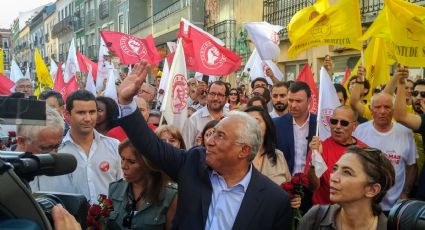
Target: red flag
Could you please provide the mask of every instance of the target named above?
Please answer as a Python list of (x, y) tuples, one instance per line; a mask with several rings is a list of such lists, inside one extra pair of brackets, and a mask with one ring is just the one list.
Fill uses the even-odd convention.
[(72, 76), (72, 77), (68, 83), (66, 83), (65, 92), (64, 102), (65, 101), (66, 101), (67, 96), (68, 96), (73, 92), (77, 90), (78, 90), (78, 84), (76, 79), (75, 76)]
[(65, 85), (63, 73), (62, 68), (62, 64), (60, 63), (58, 63), (58, 68), (55, 79), (53, 90), (60, 93), (62, 96), (65, 101), (66, 88), (66, 85)]
[(12, 93), (11, 90), (14, 86), (15, 85), (13, 81), (12, 81), (8, 78), (2, 74), (0, 72), (0, 95), (10, 95)]
[(350, 74), (350, 69), (347, 67), (346, 66), (344, 77), (341, 82), (341, 83), (343, 86), (348, 79), (349, 79), (351, 72)]
[(89, 70), (90, 67), (92, 70), (93, 79), (96, 80), (97, 74), (97, 63), (94, 62), (84, 55), (78, 51), (75, 53), (77, 54), (77, 58), (80, 69), (80, 71), (86, 74), (88, 74)]
[(180, 33), (183, 39), (183, 45), (186, 61), (186, 65), (188, 69), (208, 75), (213, 75), (220, 76), (227, 75), (239, 69), (241, 65), (241, 57), (224, 47), (215, 42), (212, 38), (190, 26), (187, 35)]
[(150, 35), (144, 39), (138, 38), (134, 36), (118, 32), (106, 31), (100, 31), (100, 34), (109, 50), (119, 57), (122, 64), (134, 64), (138, 63), (142, 59), (146, 60), (150, 64), (156, 64), (161, 61), (161, 57), (156, 49), (153, 37)]
[(314, 79), (313, 74), (310, 68), (309, 64), (305, 64), (305, 65), (300, 73), (297, 78), (296, 81), (301, 81), (307, 83), (311, 90), (311, 101), (309, 106), (310, 108), (310, 112), (313, 113), (317, 114), (318, 108), (318, 99), (319, 93), (316, 85)]

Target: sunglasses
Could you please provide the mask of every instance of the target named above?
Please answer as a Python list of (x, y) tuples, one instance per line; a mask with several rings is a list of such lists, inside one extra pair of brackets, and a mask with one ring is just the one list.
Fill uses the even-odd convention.
[(419, 95), (420, 95), (421, 98), (425, 98), (425, 91), (413, 91), (412, 94), (413, 97), (415, 97)]
[(339, 122), (341, 126), (346, 127), (351, 123), (355, 122), (356, 121), (351, 121), (351, 122), (346, 120), (342, 120), (341, 118), (341, 120), (332, 118), (330, 118), (330, 123), (333, 125), (337, 125)]
[(239, 94), (237, 93), (231, 93), (228, 95), (233, 96), (237, 96)]

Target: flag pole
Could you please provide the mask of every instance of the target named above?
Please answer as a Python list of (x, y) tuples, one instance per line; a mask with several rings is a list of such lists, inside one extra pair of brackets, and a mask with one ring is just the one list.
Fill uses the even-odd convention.
[[(361, 53), (361, 62), (363, 67), (365, 68), (364, 61), (364, 51), (362, 46)], [(362, 81), (365, 81), (365, 76), (362, 76)]]

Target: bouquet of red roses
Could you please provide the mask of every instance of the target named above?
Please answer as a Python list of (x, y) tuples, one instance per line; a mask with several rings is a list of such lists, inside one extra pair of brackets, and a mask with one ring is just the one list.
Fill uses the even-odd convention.
[[(295, 197), (296, 196), (298, 196), (302, 198), (304, 195), (304, 190), (303, 192), (304, 187), (308, 186), (308, 180), (307, 176), (303, 173), (295, 173), (297, 174), (293, 175), (291, 181), (286, 182), (280, 185), (287, 192), (291, 199)], [(302, 217), (301, 213), (299, 209), (300, 208), (293, 208), (293, 210), (292, 229), (297, 229), (298, 224)]]
[(110, 212), (113, 210), (112, 201), (108, 199), (106, 195), (100, 194), (98, 198), (98, 204), (93, 204), (89, 205), (89, 207), (88, 214), (86, 219), (87, 223), (87, 229), (92, 230), (106, 230), (108, 225), (108, 220)]

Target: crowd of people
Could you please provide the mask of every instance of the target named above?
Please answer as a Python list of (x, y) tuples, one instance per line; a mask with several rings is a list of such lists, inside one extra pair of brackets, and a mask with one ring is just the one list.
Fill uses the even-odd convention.
[[(194, 76), (187, 80), (188, 117), (182, 129), (160, 121), (158, 84), (149, 84), (145, 79), (150, 66), (142, 60), (118, 85), (118, 101), (80, 89), (70, 94), (65, 103), (59, 91), (43, 91), (38, 98), (47, 102), (46, 126), (17, 125), (16, 130), (16, 145), (10, 146), (11, 150), (30, 152), (34, 154), (53, 152), (73, 154), (77, 160), (77, 169), (72, 173), (56, 177), (38, 176), (30, 184), (32, 191), (51, 191), (83, 194), (90, 202), (95, 202), (100, 194), (107, 194), (113, 203), (114, 210), (110, 216), (111, 226), (122, 229), (287, 229), (292, 220), (292, 210), (299, 208), (305, 214), (299, 225), (299, 229), (316, 229), (320, 226), (336, 229), (386, 229), (386, 216), (399, 199), (425, 199), (425, 172), (421, 169), (423, 162), (423, 136), (425, 132), (425, 79), (412, 80), (406, 67), (398, 66), (390, 81), (379, 90), (371, 89), (364, 69), (361, 65), (358, 71), (349, 81), (347, 90), (340, 84), (334, 84), (341, 104), (334, 110), (329, 119), (331, 136), (322, 142), (316, 134), (317, 115), (310, 112), (311, 90), (306, 83), (298, 81), (280, 82), (266, 69), (264, 78), (259, 77), (251, 81), (250, 85), (234, 85), (221, 81), (208, 82)], [(280, 187), (298, 173), (304, 173), (309, 180), (303, 195), (290, 195)], [(27, 97), (34, 95), (31, 83), (28, 79), (17, 80), (15, 90)], [(321, 177), (316, 175), (312, 152), (319, 152), (328, 168)], [(56, 208), (53, 215), (62, 221), (68, 217), (62, 209)], [(331, 75), (332, 60), (327, 55), (324, 65)], [(1, 126), (3, 133), (14, 128)], [(370, 90), (374, 92), (369, 101), (367, 96)]]

